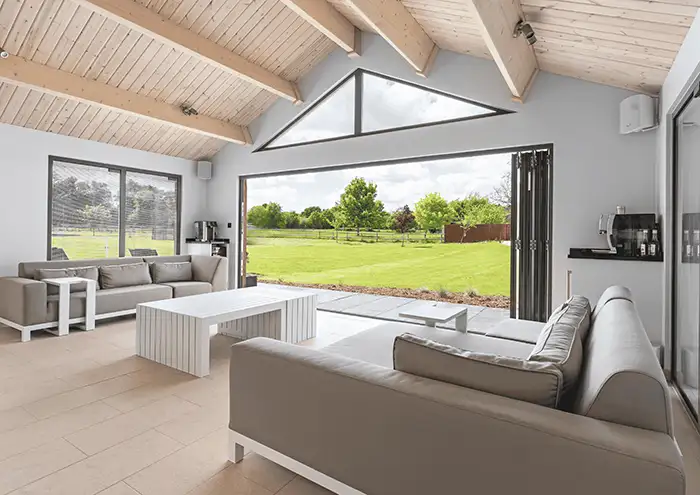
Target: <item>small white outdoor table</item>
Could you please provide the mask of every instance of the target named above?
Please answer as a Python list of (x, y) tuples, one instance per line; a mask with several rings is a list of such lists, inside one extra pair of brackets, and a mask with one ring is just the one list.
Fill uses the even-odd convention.
[(317, 296), (312, 292), (258, 287), (204, 294), (137, 305), (136, 351), (139, 356), (199, 377), (208, 376), (210, 371), (210, 335), (217, 332), (237, 338), (267, 337), (291, 343), (295, 343), (316, 337), (316, 318)]
[(89, 331), (94, 330), (95, 325), (96, 289), (97, 285), (95, 280), (88, 279), (77, 277), (63, 277), (65, 278), (44, 279), (43, 282), (55, 286), (59, 287), (59, 309), (58, 330), (57, 335), (62, 336), (68, 335), (69, 331), (70, 309), (70, 285), (86, 283), (86, 300), (85, 323), (85, 330)]
[(433, 327), (438, 323), (445, 323), (455, 319), (455, 324), (456, 330), (465, 333), (467, 332), (468, 312), (468, 308), (465, 306), (441, 304), (442, 303), (428, 303), (399, 313), (400, 317), (418, 320), (422, 321), (426, 326)]

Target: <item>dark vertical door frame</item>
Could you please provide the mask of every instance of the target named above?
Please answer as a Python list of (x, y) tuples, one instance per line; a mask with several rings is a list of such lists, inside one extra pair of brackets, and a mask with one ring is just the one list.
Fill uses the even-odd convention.
[(517, 241), (519, 237), (518, 227), (519, 203), (519, 185), (520, 153), (513, 153), (511, 159), (511, 232), (510, 236), (511, 242), (510, 291), (510, 317), (514, 319), (517, 318), (517, 308), (519, 288), (519, 259)]
[(120, 175), (119, 204), (119, 217), (118, 226), (119, 238), (118, 257), (125, 257), (126, 247), (126, 186), (127, 182), (126, 177), (126, 173), (119, 171)]

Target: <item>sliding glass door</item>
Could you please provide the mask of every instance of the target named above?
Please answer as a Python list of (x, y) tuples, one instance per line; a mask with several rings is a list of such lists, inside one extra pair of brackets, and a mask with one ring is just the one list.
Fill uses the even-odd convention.
[(674, 121), (676, 141), (675, 182), (675, 208), (674, 327), (674, 375), (679, 388), (696, 417), (700, 411), (700, 399), (698, 393), (700, 382), (700, 354), (699, 350), (700, 334), (700, 192), (699, 188), (700, 184), (700, 89), (692, 96)]
[(175, 176), (62, 158), (51, 157), (49, 164), (48, 260), (90, 259), (125, 256), (170, 255), (179, 253), (180, 177)]

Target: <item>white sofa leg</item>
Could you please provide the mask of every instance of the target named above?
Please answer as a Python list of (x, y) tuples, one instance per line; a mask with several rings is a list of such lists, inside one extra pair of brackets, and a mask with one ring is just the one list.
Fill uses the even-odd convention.
[(232, 448), (232, 452), (231, 461), (234, 463), (238, 463), (242, 461), (244, 457), (244, 446), (236, 443), (235, 442)]
[(24, 342), (29, 342), (31, 338), (31, 331), (29, 330), (24, 329), (22, 330), (21, 331), (21, 341)]

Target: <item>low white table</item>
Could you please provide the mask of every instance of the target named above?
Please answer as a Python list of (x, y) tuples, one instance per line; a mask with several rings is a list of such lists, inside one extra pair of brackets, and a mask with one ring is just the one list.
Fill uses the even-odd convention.
[(44, 279), (43, 282), (55, 286), (59, 287), (59, 305), (58, 331), (56, 335), (63, 336), (68, 335), (69, 331), (70, 309), (70, 285), (86, 283), (86, 300), (85, 323), (84, 329), (88, 331), (95, 329), (96, 289), (97, 285), (95, 280), (88, 279), (77, 277), (63, 277), (65, 278)]
[(216, 326), (216, 332), (239, 338), (267, 337), (291, 343), (295, 343), (316, 337), (316, 317), (317, 295), (306, 291), (253, 287), (198, 295), (137, 305), (136, 349), (139, 356), (200, 377), (210, 375), (210, 327)]
[(454, 319), (456, 330), (465, 333), (467, 332), (468, 310), (467, 306), (450, 305), (438, 303), (431, 303), (427, 302), (424, 305), (398, 313), (400, 317), (418, 320), (422, 321), (426, 326), (434, 327), (438, 323), (446, 323)]

